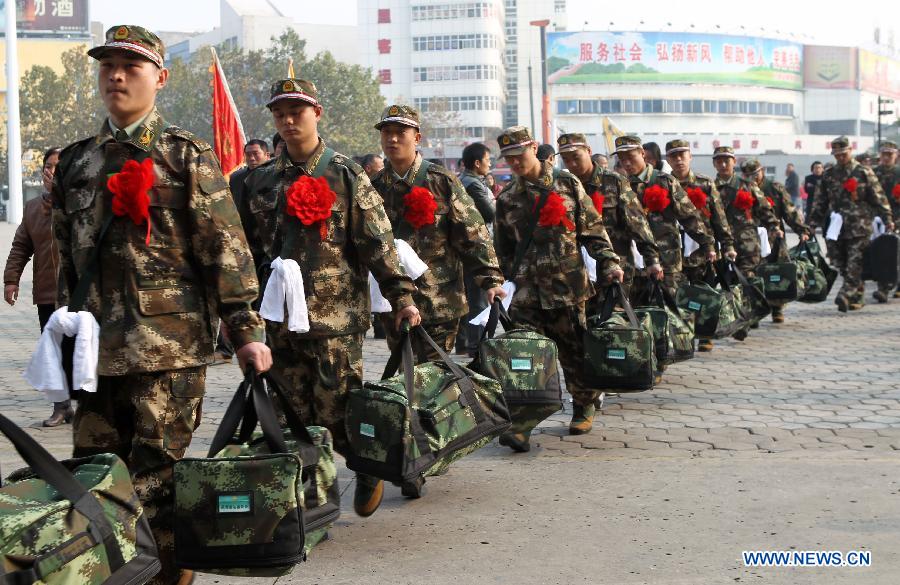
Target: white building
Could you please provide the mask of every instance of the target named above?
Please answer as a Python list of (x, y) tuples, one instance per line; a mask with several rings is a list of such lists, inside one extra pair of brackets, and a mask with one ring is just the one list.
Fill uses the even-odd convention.
[(275, 3), (265, 0), (220, 0), (220, 26), (208, 32), (197, 34), (167, 47), (167, 59), (180, 58), (187, 60), (199, 49), (204, 46), (240, 47), (247, 50), (263, 50), (270, 46), (272, 37), (277, 37), (290, 27), (306, 42), (305, 53), (310, 58), (323, 51), (330, 51), (337, 61), (359, 65), (357, 27), (352, 25), (326, 25), (300, 22), (292, 15), (281, 10)]

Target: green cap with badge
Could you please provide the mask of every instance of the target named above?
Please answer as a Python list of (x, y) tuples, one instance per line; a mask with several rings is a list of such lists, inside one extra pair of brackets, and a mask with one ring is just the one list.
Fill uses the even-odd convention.
[(289, 78), (274, 82), (271, 87), (270, 92), (270, 99), (266, 105), (270, 109), (275, 102), (286, 99), (300, 100), (314, 106), (320, 105), (318, 101), (318, 91), (314, 83), (310, 81), (296, 78)]
[(676, 139), (666, 143), (665, 148), (666, 156), (674, 154), (678, 152), (686, 151), (690, 151), (690, 144), (687, 140), (681, 139)]
[(850, 143), (849, 139), (845, 136), (841, 136), (831, 141), (831, 150), (832, 154), (836, 154), (845, 152), (850, 150)]
[(759, 160), (755, 158), (751, 158), (746, 160), (741, 163), (741, 171), (746, 175), (750, 175), (760, 170), (762, 166)]
[(524, 126), (513, 126), (503, 131), (497, 139), (500, 149), (501, 156), (512, 156), (519, 155), (525, 152), (530, 145), (534, 144), (534, 140), (529, 129)]
[(557, 139), (558, 147), (558, 152), (561, 153), (574, 150), (580, 147), (587, 149), (589, 146), (585, 135), (580, 133), (567, 133), (562, 135)]
[(154, 63), (160, 68), (164, 67), (163, 56), (165, 52), (164, 44), (157, 35), (142, 27), (134, 25), (117, 25), (107, 29), (105, 37), (105, 44), (88, 49), (88, 55), (93, 58), (99, 60), (105, 55), (112, 51), (125, 51), (136, 54)]
[(420, 128), (420, 113), (411, 106), (396, 104), (389, 106), (383, 110), (380, 121), (374, 125), (374, 129), (379, 130), (384, 126), (388, 124), (397, 124), (412, 127), (418, 129)]
[(730, 146), (719, 146), (714, 149), (713, 158), (724, 157), (729, 157), (734, 159), (735, 157), (734, 149)]
[(898, 148), (897, 144), (891, 141), (882, 141), (880, 145), (880, 152), (897, 152)]
[(631, 150), (643, 148), (641, 138), (635, 135), (623, 135), (625, 136), (620, 136), (615, 139), (615, 150), (614, 154)]

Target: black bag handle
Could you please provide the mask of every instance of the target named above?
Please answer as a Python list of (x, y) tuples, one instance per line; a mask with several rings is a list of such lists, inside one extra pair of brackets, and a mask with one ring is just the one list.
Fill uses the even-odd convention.
[(58, 461), (32, 437), (6, 417), (0, 414), (0, 432), (7, 437), (21, 457), (36, 475), (58, 491), (62, 497), (71, 502), (74, 508), (89, 520), (88, 529), (96, 542), (102, 542), (106, 550), (111, 573), (125, 565), (123, 554), (115, 537), (115, 533), (100, 504), (90, 492)]
[(767, 256), (766, 261), (771, 264), (778, 263), (781, 257), (780, 253), (785, 246), (785, 241), (783, 237), (777, 237), (772, 247), (771, 253)]
[[(263, 435), (272, 453), (288, 453), (283, 433), (278, 423), (274, 409), (264, 383), (260, 378), (251, 363), (248, 368), (244, 381), (239, 387), (227, 409), (211, 443), (207, 457), (212, 458), (233, 440), (240, 424), (246, 416), (257, 419), (262, 430)], [(245, 429), (250, 425), (245, 425), (242, 429), (242, 434), (246, 433)], [(253, 414), (248, 413), (249, 408), (253, 408)], [(255, 424), (250, 429), (250, 433), (255, 428)], [(242, 437), (243, 441), (249, 437)], [(252, 403), (252, 407), (247, 406)]]
[(621, 283), (615, 282), (608, 287), (600, 314), (601, 321), (606, 321), (611, 317), (615, 309), (616, 301), (619, 300), (630, 324), (634, 328), (639, 328), (640, 324), (623, 288)]
[(498, 322), (502, 324), (505, 330), (509, 330), (513, 327), (512, 322), (505, 307), (502, 303), (502, 299), (496, 298), (490, 307), (489, 317), (486, 325), (481, 337), (481, 341), (494, 338)]

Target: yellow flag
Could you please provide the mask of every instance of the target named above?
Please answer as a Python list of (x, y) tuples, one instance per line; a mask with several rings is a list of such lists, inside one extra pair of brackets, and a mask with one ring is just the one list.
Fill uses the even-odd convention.
[(289, 57), (288, 70), (288, 77), (290, 78), (294, 78), (295, 76), (293, 64), (293, 59)]

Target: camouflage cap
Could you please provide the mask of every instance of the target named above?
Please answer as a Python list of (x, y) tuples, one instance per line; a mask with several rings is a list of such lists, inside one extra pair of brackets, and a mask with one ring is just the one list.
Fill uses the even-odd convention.
[(842, 153), (850, 150), (850, 143), (849, 139), (845, 136), (841, 136), (831, 141), (831, 148), (832, 154)]
[(755, 158), (751, 158), (746, 160), (741, 163), (741, 171), (746, 175), (750, 175), (760, 170), (762, 166), (759, 160)]
[(631, 150), (643, 148), (640, 137), (633, 135), (623, 135), (625, 136), (620, 136), (615, 139), (615, 149), (614, 154)]
[(879, 148), (881, 152), (897, 152), (898, 148), (896, 143), (889, 141), (882, 141)]
[(729, 157), (733, 159), (735, 158), (735, 154), (733, 148), (729, 146), (719, 146), (714, 149), (713, 158), (724, 157)]
[(690, 151), (690, 144), (687, 140), (681, 139), (676, 139), (666, 143), (665, 147), (665, 151), (667, 156), (678, 152), (686, 151)]
[(88, 55), (98, 60), (102, 58), (111, 51), (125, 51), (134, 53), (152, 62), (162, 69), (163, 65), (165, 49), (163, 43), (156, 34), (142, 27), (133, 25), (118, 25), (110, 28), (106, 31), (104, 44), (92, 48), (88, 51)]
[(384, 125), (392, 123), (412, 127), (418, 129), (420, 128), (420, 113), (411, 106), (395, 104), (387, 107), (383, 110), (380, 121), (374, 125), (375, 130), (380, 130)]
[(280, 100), (287, 99), (301, 100), (315, 106), (320, 105), (318, 101), (318, 92), (316, 87), (313, 82), (306, 80), (295, 78), (289, 78), (274, 82), (271, 87), (270, 92), (270, 99), (265, 106), (271, 108), (272, 104)]
[(534, 140), (529, 129), (524, 126), (513, 126), (503, 131), (497, 139), (500, 149), (501, 156), (513, 155), (511, 156), (519, 155), (525, 152), (528, 146), (534, 143)]
[(574, 150), (580, 147), (587, 149), (589, 146), (585, 135), (580, 133), (567, 133), (562, 135), (557, 139), (558, 147), (558, 152), (561, 153)]

